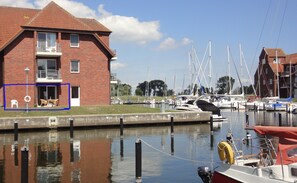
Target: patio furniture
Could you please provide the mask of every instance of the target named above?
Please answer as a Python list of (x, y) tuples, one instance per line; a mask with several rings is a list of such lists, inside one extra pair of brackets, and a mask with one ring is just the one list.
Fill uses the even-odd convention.
[(44, 99), (40, 99), (40, 103), (42, 103), (39, 105), (43, 106), (47, 106), (48, 102), (48, 101)]
[(14, 99), (12, 100), (11, 101), (11, 108), (14, 108), (15, 105), (17, 109), (18, 107), (18, 101)]
[(60, 99), (49, 99), (48, 102), (50, 104), (52, 104), (52, 106), (58, 106), (59, 100)]

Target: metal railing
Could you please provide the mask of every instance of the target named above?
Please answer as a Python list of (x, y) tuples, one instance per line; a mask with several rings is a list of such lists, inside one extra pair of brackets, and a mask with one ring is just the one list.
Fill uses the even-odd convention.
[(36, 51), (38, 52), (42, 52), (57, 53), (61, 53), (61, 48), (60, 43), (56, 43), (56, 46), (54, 47), (48, 47), (45, 45), (38, 45), (37, 43)]
[(38, 70), (36, 74), (36, 78), (38, 79), (42, 78), (43, 79), (48, 79), (50, 80), (59, 79), (63, 78), (61, 77), (61, 73), (60, 70), (52, 69), (48, 69), (46, 70)]

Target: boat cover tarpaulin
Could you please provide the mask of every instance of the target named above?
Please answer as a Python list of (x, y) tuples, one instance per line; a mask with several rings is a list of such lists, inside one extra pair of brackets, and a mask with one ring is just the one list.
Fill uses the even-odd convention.
[(279, 137), (279, 142), (278, 146), (277, 159), (275, 164), (283, 164), (285, 165), (297, 162), (297, 127), (286, 127), (266, 126), (254, 126), (254, 131), (262, 135), (268, 135), (272, 136)]

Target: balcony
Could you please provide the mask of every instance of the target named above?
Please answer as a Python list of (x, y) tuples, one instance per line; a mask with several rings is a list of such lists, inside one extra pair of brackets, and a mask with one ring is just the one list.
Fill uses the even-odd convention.
[(44, 45), (37, 45), (36, 50), (36, 56), (53, 57), (60, 57), (62, 55), (61, 48), (61, 47), (59, 43), (56, 43), (56, 46), (50, 47), (48, 47)]
[(52, 69), (49, 69), (45, 70), (38, 70), (36, 74), (36, 82), (39, 83), (61, 83), (62, 81), (61, 73), (60, 70)]

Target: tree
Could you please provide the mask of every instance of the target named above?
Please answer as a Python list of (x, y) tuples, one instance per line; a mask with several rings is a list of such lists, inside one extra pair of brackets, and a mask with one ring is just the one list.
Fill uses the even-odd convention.
[(125, 84), (121, 84), (120, 80), (118, 80), (118, 84), (112, 85), (111, 90), (111, 96), (116, 96), (131, 95), (131, 91), (132, 87), (128, 84), (124, 83)]
[(174, 92), (169, 90), (168, 91), (167, 86), (164, 81), (160, 80), (153, 80), (149, 82), (147, 81), (142, 82), (144, 83), (139, 83), (135, 91), (135, 95), (137, 89), (137, 93), (139, 96), (142, 91), (142, 95), (149, 96), (153, 95), (154, 96), (167, 96), (171, 94), (169, 92), (173, 93)]
[(236, 80), (231, 77), (230, 79), (231, 81), (231, 85), (230, 87), (229, 80), (229, 76), (224, 76), (220, 78), (219, 77), (219, 81), (218, 79), (216, 86), (218, 95), (219, 94), (222, 94), (229, 93), (229, 91), (231, 91), (233, 87), (233, 85), (235, 81)]
[(167, 87), (167, 86), (164, 81), (160, 80), (153, 80), (149, 83), (151, 90), (152, 88), (153, 96), (164, 96), (164, 92)]
[(135, 93), (136, 96), (143, 96), (143, 92), (140, 88), (136, 88)]
[(132, 87), (128, 84), (122, 84), (118, 87), (120, 87), (119, 90), (119, 92), (121, 96), (126, 95), (131, 95), (131, 91)]
[(168, 91), (167, 89), (167, 95), (165, 96), (173, 96), (175, 93), (173, 89), (169, 89)]
[(254, 94), (254, 91), (252, 85), (248, 85), (250, 86), (244, 86), (245, 95), (246, 94)]
[[(137, 87), (136, 86), (136, 91), (137, 89), (142, 91), (142, 95), (140, 96), (150, 96), (150, 89), (149, 82), (147, 81), (142, 82), (144, 83), (139, 83)], [(139, 90), (138, 92), (140, 92)]]

